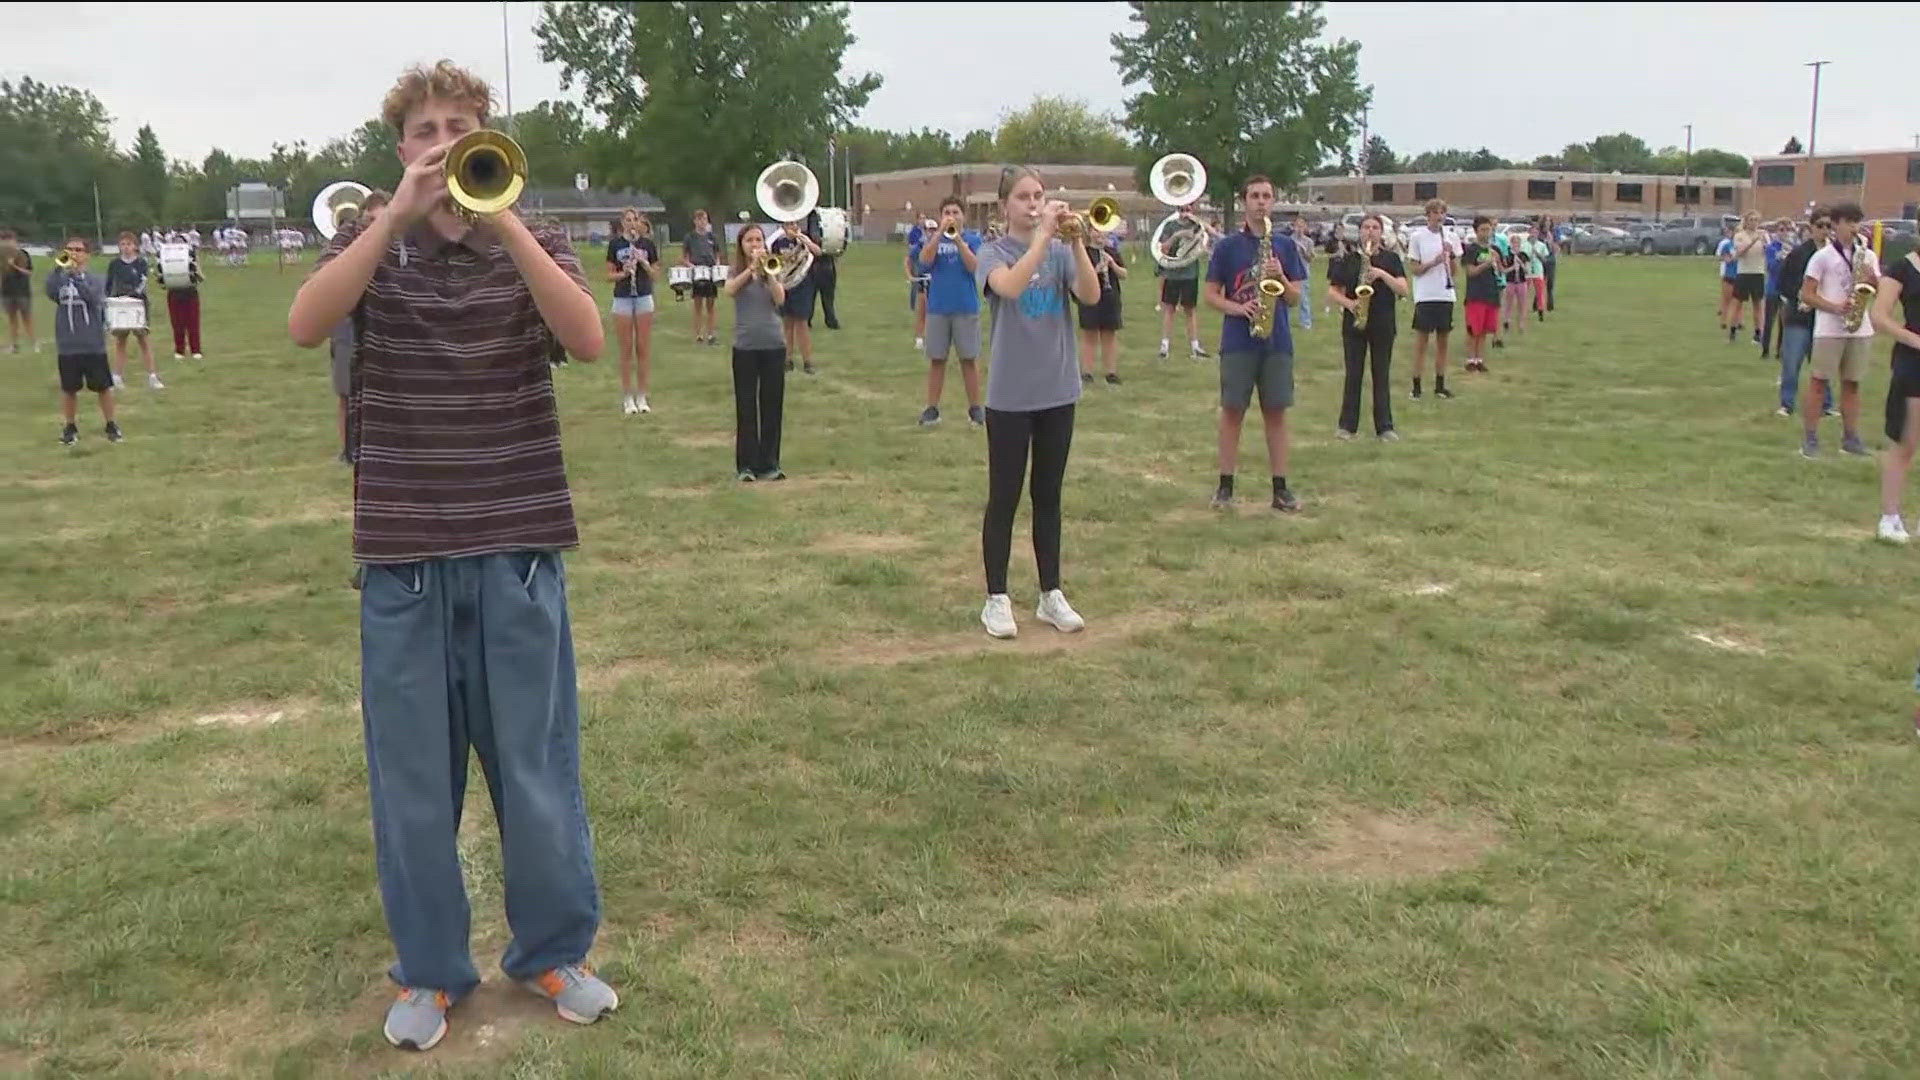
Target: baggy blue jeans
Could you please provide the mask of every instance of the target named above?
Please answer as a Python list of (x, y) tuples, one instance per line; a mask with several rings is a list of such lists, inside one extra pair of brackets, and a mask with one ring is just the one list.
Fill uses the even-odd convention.
[[(1780, 407), (1791, 413), (1795, 410), (1797, 400), (1801, 367), (1809, 358), (1812, 340), (1812, 329), (1788, 323), (1783, 328), (1779, 351), (1780, 375), (1779, 381)], [(1830, 411), (1833, 407), (1833, 388), (1829, 382), (1825, 387), (1823, 408)]]
[(365, 566), (361, 572), (362, 704), (378, 876), (386, 918), (398, 958), (389, 976), (402, 987), (438, 989), (456, 1001), (480, 983), (469, 947), (470, 915), (457, 846), (470, 749), (478, 753), (500, 831), (505, 910), (513, 938), (501, 962), (507, 976), (518, 981), (585, 958), (598, 930), (600, 903), (579, 769), (577, 685), (563, 563), (558, 552), (526, 552)]

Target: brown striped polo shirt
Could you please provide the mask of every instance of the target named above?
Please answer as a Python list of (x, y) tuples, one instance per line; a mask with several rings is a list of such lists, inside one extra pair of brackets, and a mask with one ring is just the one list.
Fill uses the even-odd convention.
[[(578, 546), (578, 534), (565, 473), (548, 357), (554, 341), (522, 276), (493, 230), (480, 226), (458, 241), (448, 241), (424, 221), (410, 230), (384, 255), (353, 315), (359, 334), (354, 392), (358, 445), (354, 501), (353, 557), (366, 564)], [(588, 287), (570, 243), (556, 227), (529, 224), (539, 243), (584, 292)], [(331, 240), (315, 267), (324, 266), (359, 235), (359, 223), (349, 223)]]

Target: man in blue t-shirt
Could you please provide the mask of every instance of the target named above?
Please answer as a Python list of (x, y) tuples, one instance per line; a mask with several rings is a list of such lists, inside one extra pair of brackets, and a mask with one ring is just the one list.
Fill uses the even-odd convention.
[(980, 295), (975, 286), (978, 251), (983, 241), (977, 232), (965, 229), (963, 204), (957, 196), (949, 196), (941, 202), (937, 232), (925, 233), (910, 245), (910, 261), (918, 273), (928, 279), (923, 337), (929, 364), (927, 406), (918, 419), (921, 426), (932, 426), (940, 421), (939, 407), (949, 353), (958, 352), (968, 403), (968, 417), (975, 426), (985, 425), (985, 413), (980, 401), (980, 378), (976, 362), (980, 349)]
[[(1220, 481), (1211, 504), (1218, 510), (1232, 506), (1234, 475), (1243, 423), (1255, 389), (1259, 391), (1273, 486), (1272, 509), (1287, 512), (1298, 511), (1300, 503), (1287, 486), (1285, 471), (1288, 449), (1286, 411), (1294, 399), (1293, 354), (1286, 310), (1274, 310), (1269, 335), (1255, 338), (1250, 321), (1265, 303), (1284, 308), (1298, 304), (1307, 270), (1294, 241), (1272, 230), (1268, 218), (1274, 199), (1274, 186), (1266, 176), (1254, 175), (1242, 183), (1240, 193), (1245, 213), (1243, 228), (1222, 238), (1211, 255), (1204, 293), (1207, 304), (1224, 314), (1219, 348), (1221, 397), (1219, 432)], [(1264, 276), (1284, 280), (1283, 295), (1268, 301), (1257, 287)]]
[(1773, 222), (1770, 228), (1770, 237), (1765, 246), (1766, 279), (1762, 336), (1762, 359), (1769, 358), (1774, 344), (1774, 332), (1776, 325), (1784, 325), (1778, 317), (1782, 302), (1778, 291), (1780, 266), (1793, 246), (1787, 236), (1787, 223), (1782, 220)]

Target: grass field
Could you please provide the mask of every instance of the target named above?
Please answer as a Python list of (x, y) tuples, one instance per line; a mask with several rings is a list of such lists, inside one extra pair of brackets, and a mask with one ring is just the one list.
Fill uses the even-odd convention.
[[(1066, 491), (1065, 586), (1090, 628), (1069, 639), (1038, 625), (1024, 512), (1014, 548), (1018, 641), (992, 643), (978, 627), (984, 447), (950, 378), (946, 424), (917, 429), (925, 366), (914, 354), (895, 248), (871, 248), (842, 266), (842, 332), (818, 331), (820, 376), (789, 383), (784, 484), (735, 484), (726, 351), (689, 346), (687, 306), (662, 304), (652, 416), (622, 418), (614, 366), (572, 364), (556, 377), (583, 546), (570, 563), (589, 804), (607, 913), (595, 960), (626, 1002), (608, 1022), (577, 1029), (500, 979), (504, 928), (491, 812), (475, 769), (463, 837), (485, 988), (452, 1013), (453, 1034), (429, 1056), (401, 1055), (380, 1038), (389, 950), (374, 881), (357, 701), (357, 596), (350, 589), (348, 477), (336, 453), (325, 353), (293, 350), (283, 320), (300, 272), (209, 270), (206, 361), (163, 368), (170, 389), (123, 394), (124, 445), (107, 445), (85, 401), (80, 446), (59, 448), (54, 355), (9, 357), (0, 408), (0, 849), (0, 1075), (454, 1076), (1898, 1077), (1920, 1070), (1920, 833), (1911, 712), (1913, 552), (1877, 545), (1871, 461), (1797, 458), (1794, 423), (1771, 417), (1773, 365), (1715, 335), (1712, 272), (1701, 259), (1568, 260), (1556, 318), (1514, 340), (1450, 402), (1405, 400), (1411, 334), (1395, 357), (1400, 444), (1337, 443), (1338, 341), (1326, 326), (1303, 337), (1292, 481), (1307, 507), (1288, 519), (1264, 510), (1264, 455), (1248, 432), (1237, 514), (1211, 514), (1215, 374), (1183, 356), (1156, 363), (1151, 274), (1132, 276), (1120, 390), (1091, 390), (1082, 404)], [(1863, 425), (1876, 448), (1885, 359), (1875, 360)]]

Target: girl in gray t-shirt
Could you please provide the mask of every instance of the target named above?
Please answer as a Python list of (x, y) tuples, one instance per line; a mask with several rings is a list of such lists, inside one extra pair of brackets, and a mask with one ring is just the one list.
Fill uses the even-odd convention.
[(786, 295), (779, 281), (761, 269), (767, 252), (764, 235), (759, 225), (750, 225), (739, 231), (724, 292), (734, 301), (734, 330), (732, 370), (736, 404), (736, 478), (743, 482), (785, 480), (780, 461), (786, 353), (779, 309)]
[(1009, 232), (980, 248), (976, 277), (992, 316), (986, 414), (990, 490), (983, 523), (982, 542), (988, 597), (980, 618), (990, 636), (1009, 639), (1018, 633), (1006, 584), (1013, 526), (1031, 450), (1033, 541), (1042, 592), (1036, 617), (1063, 632), (1079, 631), (1085, 623), (1068, 603), (1060, 587), (1061, 494), (1080, 385), (1068, 300), (1070, 295), (1088, 305), (1098, 301), (1101, 288), (1084, 244), (1056, 240), (1057, 220), (1068, 211), (1064, 203), (1047, 200), (1038, 174), (1025, 167), (1003, 169), (998, 193)]

